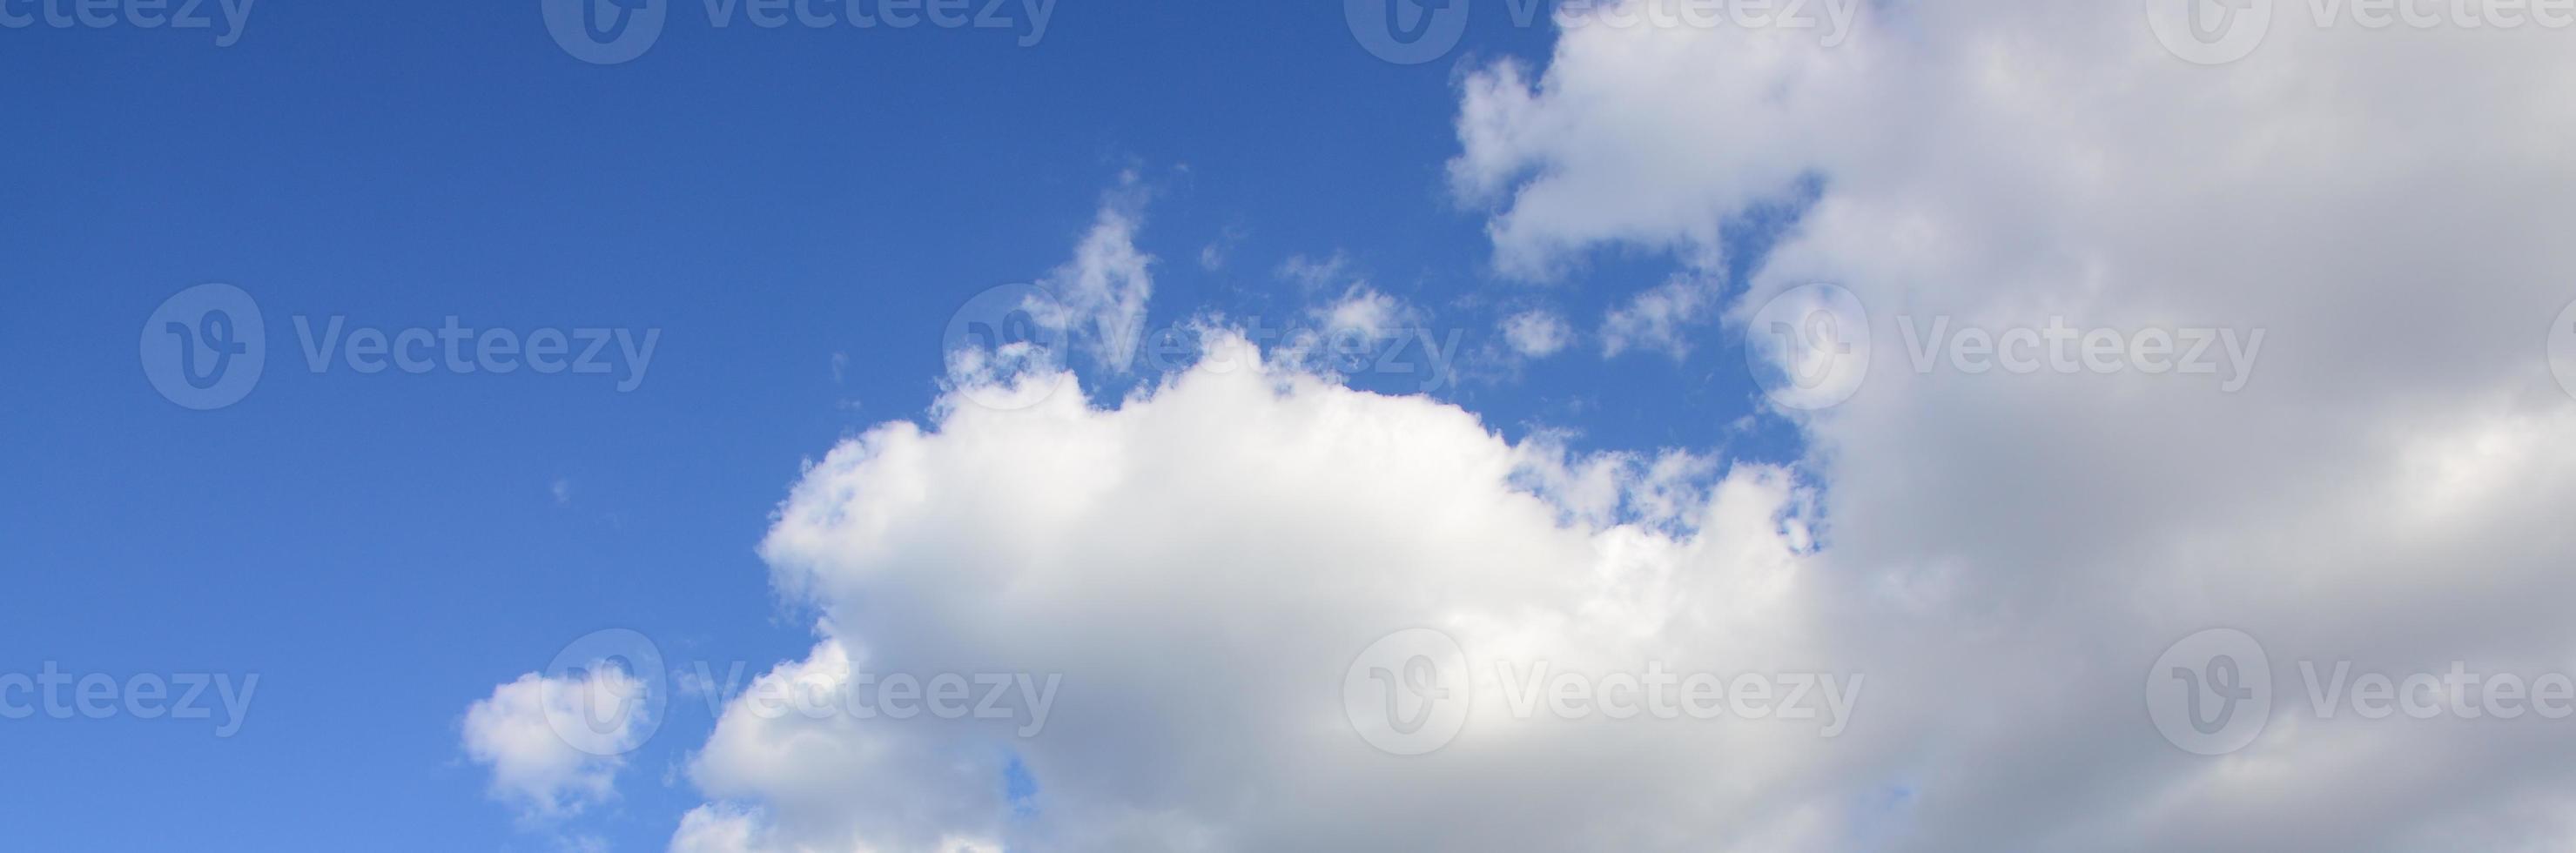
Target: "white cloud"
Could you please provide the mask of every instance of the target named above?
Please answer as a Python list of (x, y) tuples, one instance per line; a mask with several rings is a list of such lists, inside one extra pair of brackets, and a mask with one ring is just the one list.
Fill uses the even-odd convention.
[(1130, 369), (1145, 329), (1147, 304), (1154, 288), (1150, 270), (1156, 258), (1137, 249), (1134, 240), (1141, 221), (1137, 191), (1130, 187), (1112, 192), (1097, 213), (1095, 223), (1077, 245), (1074, 258), (1048, 275), (1040, 284), (1060, 302), (1038, 315), (1038, 321), (1068, 332), (1098, 365), (1117, 373)]
[(1663, 284), (1633, 297), (1627, 304), (1606, 314), (1601, 332), (1604, 357), (1614, 357), (1633, 348), (1661, 352), (1677, 360), (1687, 356), (1691, 348), (1690, 335), (1694, 327), (1714, 319), (1721, 298), (1719, 282), (1702, 276), (1676, 275)]
[(1350, 272), (1350, 262), (1346, 254), (1338, 251), (1331, 255), (1320, 259), (1301, 254), (1293, 255), (1281, 263), (1275, 274), (1278, 278), (1296, 284), (1305, 291), (1323, 290), (1348, 284), (1365, 284)]
[[(669, 847), (670, 853), (857, 853), (880, 853), (885, 849), (863, 843), (814, 845), (799, 841), (784, 840), (767, 824), (765, 815), (759, 811), (712, 805), (697, 808), (685, 815)], [(947, 835), (919, 849), (927, 853), (1002, 853), (1005, 849), (998, 841)]]
[[(1479, 664), (1544, 658), (1561, 667), (1770, 672), (1820, 664), (1800, 491), (1783, 470), (1674, 455), (1657, 460), (1567, 458), (1561, 449), (1505, 443), (1466, 412), (1428, 400), (1363, 394), (1303, 373), (1272, 370), (1239, 339), (1217, 338), (1211, 360), (1114, 409), (1093, 409), (1071, 394), (1014, 413), (956, 405), (928, 429), (890, 423), (838, 447), (797, 486), (763, 547), (781, 588), (821, 609), (823, 642), (767, 678), (844, 684), (856, 672), (1061, 672), (1064, 689), (1042, 734), (1019, 741), (1006, 723), (760, 716), (740, 700), (728, 708), (691, 775), (718, 802), (690, 818), (675, 849), (930, 850), (945, 839), (982, 838), (1077, 850), (1272, 849), (1288, 838), (1307, 849), (1592, 849), (1684, 833), (1702, 847), (1764, 847), (1833, 828), (1748, 819), (1797, 802), (1840, 763), (1812, 722), (1774, 720), (1736, 725), (1601, 726), (1513, 719), (1499, 700), (1480, 703), (1468, 732), (1428, 762), (1377, 753), (1350, 729), (1339, 685), (1354, 655), (1390, 631), (1431, 625), (1458, 637)], [(1015, 819), (999, 780), (1014, 755), (1040, 786), (1033, 815)]]
[(1368, 340), (1382, 340), (1395, 334), (1412, 313), (1401, 301), (1373, 289), (1364, 284), (1354, 284), (1338, 299), (1315, 310), (1315, 316), (1327, 336), (1353, 336)]
[[(888, 423), (840, 445), (794, 488), (761, 549), (779, 589), (819, 611), (817, 645), (763, 681), (843, 686), (870, 672), (1061, 673), (1064, 692), (1037, 737), (977, 721), (764, 715), (732, 702), (689, 772), (711, 801), (682, 821), (675, 852), (910, 851), (1010, 845), (1070, 850), (1501, 849), (1796, 850), (2563, 849), (2576, 749), (2554, 726), (2318, 718), (2287, 681), (2273, 726), (2249, 751), (2214, 760), (2173, 749), (2149, 725), (2140, 683), (2166, 644), (2207, 626), (2249, 629), (2280, 663), (2316, 658), (2385, 671), (2576, 669), (2565, 513), (2576, 488), (2575, 409), (2550, 381), (2539, 345), (2576, 265), (2570, 157), (2576, 58), (2548, 33), (2313, 31), (2288, 15), (2258, 55), (2225, 70), (2193, 67), (2161, 52), (2134, 7), (2034, 2), (1906, 5), (1836, 49), (1798, 31), (1574, 27), (1544, 70), (1493, 65), (1467, 79), (1452, 177), (1461, 197), (1489, 203), (1497, 269), (1550, 278), (1605, 247), (1670, 252), (1684, 271), (1609, 313), (1603, 347), (1687, 353), (1702, 323), (1743, 323), (1773, 295), (1809, 281), (1842, 283), (1875, 313), (1874, 368), (1855, 397), (1820, 413), (1784, 412), (1808, 440), (1798, 469), (1729, 462), (1686, 450), (1578, 455), (1547, 434), (1513, 445), (1457, 407), (1352, 391), (1221, 338), (1208, 361), (1103, 409), (1067, 393), (1015, 411), (945, 403), (928, 426)], [(1871, 686), (1848, 731), (1828, 740), (1798, 720), (1539, 722), (1479, 702), (1461, 737), (1433, 756), (1399, 759), (1373, 751), (1345, 721), (1339, 685), (1355, 653), (1392, 631), (1428, 626), (1458, 637), (1473, 666), (1544, 658), (1564, 668), (1866, 673)], [(2239, 394), (2173, 376), (1915, 373), (1896, 337), (1897, 313), (1993, 327), (2049, 321), (2123, 330), (2202, 322), (2271, 330), (2261, 379)], [(1086, 316), (1140, 317), (1147, 284), (1127, 216), (1106, 211), (1070, 272)], [(1813, 186), (1815, 204), (1728, 301), (1724, 231), (1731, 217)], [(1357, 294), (1338, 263), (1296, 258), (1282, 275)], [(1023, 811), (1002, 782), (1016, 761), (1039, 786)]]
[(1527, 358), (1544, 358), (1562, 350), (1572, 342), (1573, 332), (1564, 319), (1552, 311), (1532, 310), (1507, 317), (1500, 324), (1504, 339), (1513, 352)]
[(491, 769), (491, 795), (520, 809), (529, 818), (565, 816), (614, 798), (614, 777), (624, 762), (618, 755), (633, 746), (644, 705), (634, 700), (645, 687), (643, 681), (613, 667), (597, 667), (585, 677), (548, 678), (532, 672), (496, 687), (492, 695), (469, 706), (464, 718), (462, 744), (470, 760)]
[[(1721, 312), (1739, 326), (1774, 295), (1808, 282), (1839, 282), (1868, 306), (1878, 347), (1859, 394), (1830, 411), (1797, 414), (1832, 524), (1818, 558), (1843, 580), (1837, 607), (1877, 613), (1872, 624), (1838, 626), (1838, 660), (1873, 671), (1899, 711), (1876, 720), (1914, 746), (1842, 753), (1855, 767), (1747, 826), (1806, 818), (1889, 829), (1874, 845), (1894, 849), (2430, 849), (2454, 845), (2444, 833), (2477, 826), (2481, 846), (2548, 850), (2568, 843), (2567, 827), (2529, 806), (2576, 795), (2576, 762), (2547, 726), (2398, 724), (2311, 715), (2294, 674), (2281, 687), (2286, 709), (2248, 753), (2206, 761), (2170, 748), (2144, 722), (2139, 682), (2164, 646), (2201, 627), (2240, 627), (2260, 637), (2281, 669), (2305, 657), (2400, 673), (2482, 660), (2489, 669), (2568, 669), (2576, 628), (2554, 611), (2576, 588), (2563, 567), (2576, 548), (2549, 511), (2576, 497), (2576, 445), (2531, 438), (2576, 429), (2576, 408), (2551, 385), (2540, 351), (2547, 322), (2568, 299), (2576, 245), (2550, 233), (2576, 213), (2576, 176), (2576, 159), (2544, 141), (2576, 133), (2576, 105), (2554, 96), (2576, 82), (2566, 31), (2320, 29), (2284, 3), (2261, 50), (2227, 68), (2196, 67), (2164, 53), (2134, 5), (2021, 3), (1873, 5), (1853, 42), (1834, 49), (1799, 31), (1577, 28), (1564, 33), (1545, 72), (1492, 65), (1466, 83), (1453, 181), (1463, 197), (1490, 202), (1496, 267), (1548, 278), (1601, 249), (1667, 251), (1695, 275), (1724, 269), (1727, 219), (1814, 183), (1816, 203)], [(1918, 373), (1908, 365), (1896, 315), (1996, 328), (2045, 325), (2052, 316), (2119, 331), (2202, 323), (2271, 332), (2257, 380), (2235, 395), (2180, 376)], [(1657, 309), (1603, 330), (1636, 346), (1676, 339), (1648, 319), (1694, 312)]]

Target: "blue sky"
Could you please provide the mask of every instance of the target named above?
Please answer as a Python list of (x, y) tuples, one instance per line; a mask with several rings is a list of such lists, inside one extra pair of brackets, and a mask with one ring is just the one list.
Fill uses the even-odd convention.
[[(1400, 67), (1363, 52), (1334, 6), (1292, 3), (1063, 3), (1034, 48), (995, 32), (709, 28), (692, 2), (642, 59), (608, 67), (576, 61), (550, 41), (535, 4), (261, 4), (233, 47), (173, 29), (0, 29), (0, 129), (0, 252), (10, 308), (0, 320), (12, 388), (0, 529), (13, 568), (0, 604), (0, 671), (259, 673), (258, 692), (239, 735), (218, 740), (201, 721), (113, 719), (0, 723), (0, 808), (23, 850), (550, 849), (484, 794), (489, 779), (457, 747), (461, 709), (585, 632), (617, 626), (646, 632), (677, 660), (785, 661), (812, 644), (810, 616), (780, 604), (753, 549), (805, 461), (872, 423), (923, 417), (942, 371), (939, 334), (957, 305), (994, 284), (1032, 280), (1063, 263), (1109, 192), (1141, 193), (1139, 248), (1155, 256), (1154, 324), (1206, 312), (1296, 318), (1320, 297), (1276, 274), (1290, 257), (1330, 258), (1478, 346), (1497, 346), (1496, 321), (1520, 308), (1553, 308), (1587, 333), (1610, 305), (1674, 273), (1656, 251), (1604, 251), (1555, 285), (1498, 280), (1482, 214), (1447, 191), (1460, 63), (1544, 55), (1553, 36), (1483, 8), (1454, 58)], [(1515, 439), (1538, 427), (1577, 430), (1579, 448), (1721, 447), (1753, 459), (1796, 455), (1781, 429), (1735, 427), (1754, 407), (1737, 345), (1711, 326), (1686, 360), (1630, 351), (1606, 371), (1595, 338), (1507, 378), (1468, 379), (1440, 392)], [(659, 329), (649, 373), (629, 394), (596, 376), (310, 373), (288, 318), (393, 328), (436, 325), (452, 314), (469, 327)], [(255, 298), (268, 321), (266, 374), (240, 404), (201, 413), (165, 401), (136, 366), (136, 331), (164, 298), (207, 281), (234, 284)], [(678, 771), (711, 725), (703, 703), (683, 700), (631, 763), (618, 800), (573, 824), (621, 849), (659, 849), (697, 795)]]
[[(194, 4), (241, 26), (179, 27), (148, 1), (0, 0), (0, 352), (11, 403), (0, 416), (0, 848), (43, 850), (801, 851), (994, 849), (2569, 850), (2576, 775), (2576, 574), (2576, 307), (2571, 298), (2576, 0), (2372, 4), (1839, 0), (1569, 0), (1521, 26), (1519, 0), (1069, 4), (1002, 4), (1005, 28), (801, 26), (848, 0), (539, 0), (491, 4)], [(1030, 281), (1057, 299), (1013, 302), (1089, 351), (1104, 320), (1455, 333), (1459, 370), (1421, 398), (1420, 374), (1334, 374), (1282, 347), (1263, 371), (1123, 372), (1067, 351), (1089, 394), (994, 406), (1020, 348), (962, 349), (954, 331)], [(699, 662), (785, 687), (1047, 681), (1025, 733), (951, 716), (781, 715), (688, 690)], [(666, 14), (631, 62), (559, 41), (601, 3)], [(568, 734), (559, 706), (668, 677), (662, 711)], [(1355, 26), (1437, 6), (1416, 24), (1455, 47), (1404, 65)], [(1612, 700), (1669, 675), (1724, 691), (1680, 714), (1613, 714)], [(668, 668), (593, 666), (642, 636)], [(474, 373), (441, 362), (448, 327), (477, 348)]]

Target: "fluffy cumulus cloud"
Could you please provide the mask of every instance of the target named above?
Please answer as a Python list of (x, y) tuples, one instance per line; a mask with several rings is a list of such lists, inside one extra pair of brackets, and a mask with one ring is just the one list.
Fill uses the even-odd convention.
[[(1827, 48), (1809, 31), (1601, 26), (1572, 18), (1545, 67), (1492, 64), (1466, 82), (1452, 177), (1463, 196), (1491, 204), (1496, 266), (1527, 278), (1554, 277), (1603, 247), (1668, 252), (1690, 271), (1726, 270), (1730, 220), (1814, 188), (1813, 202), (1758, 269), (1725, 290), (1724, 327), (1746, 336), (1771, 298), (1812, 281), (1847, 287), (1868, 310), (1868, 370), (1854, 397), (1828, 410), (1783, 412), (1805, 430), (1830, 523), (1819, 569), (1864, 593), (1837, 605), (1874, 618), (1842, 627), (1854, 665), (1885, 674), (1881, 723), (1906, 740), (1801, 802), (1848, 824), (1886, 827), (1901, 849), (2560, 849), (2572, 842), (2566, 823), (2536, 806), (2576, 795), (2575, 745), (2553, 724), (2474, 720), (2376, 721), (2314, 713), (2293, 661), (2382, 672), (2564, 672), (2576, 663), (2576, 628), (2558, 611), (2576, 587), (2561, 508), (2576, 492), (2576, 411), (2552, 383), (2541, 352), (2550, 321), (2575, 294), (2576, 244), (2553, 236), (2576, 210), (2576, 162), (2556, 143), (2576, 128), (2576, 58), (2564, 29), (2316, 27), (2305, 4), (2278, 4), (2267, 41), (2237, 64), (2199, 68), (2164, 51), (2135, 3), (1872, 4), (1850, 42)], [(2167, 643), (2212, 625), (2248, 630), (2283, 671), (2276, 719), (2247, 750), (2214, 759), (2174, 751), (2144, 721), (2140, 682)], [(2199, 328), (2267, 335), (2245, 381), (2143, 368), (1968, 372), (1952, 330), (2045, 330), (2054, 324), (2120, 335)], [(1869, 793), (1891, 779), (1912, 793), (1890, 805)]]
[(530, 820), (565, 816), (614, 798), (614, 777), (623, 764), (622, 754), (634, 745), (645, 705), (639, 701), (647, 687), (642, 680), (614, 667), (600, 667), (584, 673), (551, 678), (533, 672), (497, 686), (491, 696), (470, 704), (462, 723), (462, 745), (469, 759), (490, 769), (492, 796), (516, 807)]
[[(1082, 850), (1411, 849), (1584, 849), (1739, 844), (1754, 850), (1840, 828), (1800, 801), (1833, 776), (1839, 742), (1860, 742), (1868, 708), (1858, 707), (1826, 738), (1827, 719), (1571, 721), (1514, 716), (1501, 665), (1546, 662), (1557, 671), (1756, 673), (1823, 670), (1835, 641), (1821, 634), (1805, 523), (1808, 495), (1784, 469), (1692, 459), (1579, 458), (1543, 441), (1506, 443), (1467, 412), (1426, 399), (1378, 396), (1277, 367), (1220, 332), (1202, 364), (1108, 410), (1069, 395), (1013, 412), (960, 404), (927, 428), (892, 423), (838, 447), (797, 485), (763, 547), (779, 586), (820, 608), (822, 641), (807, 659), (782, 665), (768, 680), (842, 686), (856, 673), (1060, 673), (1063, 686), (1041, 731), (1023, 738), (1017, 722), (763, 713), (746, 698), (730, 707), (690, 774), (717, 801), (688, 817), (676, 850), (943, 850), (985, 843)], [(1462, 733), (1430, 760), (1382, 753), (1356, 734), (1342, 687), (1355, 658), (1383, 635), (1425, 626), (1456, 638), (1480, 694)], [(1014, 802), (1003, 782), (1016, 766), (1035, 792)], [(1794, 826), (1746, 818), (1807, 809)]]
[(1382, 339), (1393, 335), (1412, 313), (1402, 302), (1364, 284), (1354, 284), (1339, 298), (1312, 311), (1319, 325), (1326, 335), (1354, 336), (1368, 340)]
[[(1806, 457), (1785, 469), (1677, 450), (1584, 456), (1543, 434), (1514, 444), (1456, 406), (1349, 390), (1213, 330), (1201, 363), (1103, 406), (1068, 392), (1002, 411), (952, 395), (927, 424), (889, 423), (839, 445), (793, 488), (762, 548), (777, 587), (817, 611), (817, 645), (730, 704), (688, 774), (710, 801), (687, 816), (671, 846), (685, 853), (1029, 849), (1128, 850), (2563, 849), (2576, 840), (2561, 807), (2576, 790), (2576, 742), (2556, 720), (2372, 719), (2311, 709), (2295, 661), (2389, 673), (2576, 671), (2567, 505), (2576, 495), (2576, 413), (2542, 358), (2545, 327), (2575, 293), (2576, 243), (2556, 238), (2576, 210), (2576, 100), (2566, 31), (2316, 27), (2285, 3), (2261, 49), (2233, 66), (2200, 68), (2166, 53), (2134, 4), (1871, 4), (1849, 39), (1736, 26), (1600, 26), (1573, 14), (1546, 63), (1481, 65), (1463, 81), (1454, 187), (1490, 208), (1495, 267), (1514, 277), (1557, 278), (1598, 250), (1668, 252), (1679, 270), (1611, 311), (1603, 345), (1678, 353), (1750, 334), (1772, 298), (1808, 282), (1837, 283), (1867, 309), (1866, 376), (1839, 406), (1773, 410), (1803, 433)], [(1512, 713), (1507, 671), (1538, 661), (1571, 672), (1827, 673), (1868, 678), (1847, 719), (1529, 719)], [(2272, 722), (2248, 748), (2212, 758), (2179, 750), (2151, 725), (2142, 686), (2168, 644), (2220, 625), (2259, 637), (2281, 678)], [(1379, 638), (1418, 627), (1455, 638), (1476, 698), (1454, 740), (1430, 755), (1391, 756), (1362, 737), (1343, 689), (1355, 660)], [(1964, 328), (1994, 340), (2057, 327), (2139, 341), (2143, 332), (2235, 334), (2244, 381), (2114, 359), (2114, 369), (1969, 370)], [(845, 695), (894, 673), (1061, 677), (1044, 721), (783, 711), (758, 696)], [(1091, 316), (1141, 315), (1145, 268), (1118, 213), (1063, 276)], [(1734, 277), (1730, 224), (1786, 202), (1803, 208), (1760, 265)]]
[(1531, 310), (1506, 317), (1499, 325), (1506, 343), (1514, 353), (1527, 358), (1544, 358), (1562, 350), (1572, 341), (1572, 330), (1561, 316), (1546, 310)]
[(1659, 286), (1637, 294), (1605, 317), (1601, 331), (1604, 357), (1614, 357), (1633, 349), (1660, 352), (1678, 360), (1687, 357), (1691, 348), (1693, 326), (1705, 323), (1714, 316), (1721, 298), (1719, 281), (1707, 275), (1676, 275)]

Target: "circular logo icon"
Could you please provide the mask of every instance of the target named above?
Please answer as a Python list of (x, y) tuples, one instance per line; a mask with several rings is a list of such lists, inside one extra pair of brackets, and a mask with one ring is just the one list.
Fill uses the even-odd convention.
[(1358, 42), (1372, 54), (1385, 61), (1402, 65), (1422, 64), (1442, 58), (1459, 44), (1468, 23), (1469, 0), (1345, 0), (1346, 21)]
[(607, 757), (629, 753), (648, 741), (661, 724), (669, 696), (669, 674), (657, 645), (642, 633), (627, 629), (604, 629), (576, 639), (558, 652), (543, 674), (548, 695), (543, 703), (550, 727), (564, 743), (585, 754)]
[(2549, 332), (2547, 348), (2551, 371), (2561, 388), (2572, 397), (2576, 397), (2576, 302), (2571, 302), (2557, 317)]
[(1773, 298), (1755, 314), (1746, 330), (1745, 357), (1754, 380), (1777, 405), (1800, 410), (1820, 410), (1840, 404), (1857, 392), (1869, 370), (1872, 348), (1867, 311), (1856, 296), (1843, 287), (1829, 284), (1811, 284), (1788, 290)]
[(585, 62), (602, 65), (622, 64), (639, 57), (653, 46), (662, 32), (667, 18), (667, 0), (541, 0), (544, 21), (555, 42), (570, 55)]
[(2176, 747), (2200, 755), (2223, 755), (2243, 749), (2258, 737), (2270, 719), (2274, 686), (2268, 657), (2262, 646), (2247, 633), (2233, 629), (2209, 629), (2188, 636), (2167, 649), (2149, 670), (2145, 683), (2146, 701), (2150, 718), (2163, 736)]
[(1016, 410), (1039, 404), (1073, 380), (1066, 371), (1071, 313), (1048, 290), (1031, 284), (1006, 284), (981, 292), (959, 307), (946, 325), (942, 346), (954, 391), (985, 408)]
[(140, 358), (146, 376), (157, 391), (173, 403), (194, 410), (215, 410), (237, 403), (253, 390), (261, 376), (265, 354), (265, 325), (255, 301), (244, 290), (228, 284), (212, 283), (192, 287), (165, 300), (146, 320), (140, 338)]
[(2273, 0), (2147, 0), (2147, 18), (2156, 39), (2173, 55), (2191, 63), (2208, 66), (2234, 62), (2251, 54), (2265, 40), (2273, 18)]
[(1452, 637), (1435, 629), (1404, 629), (1381, 638), (1364, 650), (1347, 668), (1343, 688), (1347, 718), (1364, 741), (1383, 752), (1403, 756), (1427, 754), (1445, 746), (1463, 730), (1473, 703), (1472, 684), (1463, 650)]

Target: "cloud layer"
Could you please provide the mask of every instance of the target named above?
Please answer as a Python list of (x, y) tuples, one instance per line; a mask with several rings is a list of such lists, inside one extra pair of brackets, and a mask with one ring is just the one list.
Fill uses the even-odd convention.
[[(1854, 664), (1885, 674), (1886, 697), (1916, 745), (1876, 757), (1874, 774), (1842, 780), (1846, 799), (1889, 777), (1917, 793), (1886, 815), (1851, 817), (1896, 828), (1897, 849), (2427, 849), (2471, 827), (2480, 847), (2553, 850), (2570, 843), (2567, 824), (2533, 812), (2576, 788), (2564, 737), (2548, 724), (2320, 719), (2295, 695), (2252, 750), (2218, 760), (2178, 754), (2142, 724), (2139, 682), (2164, 646), (2203, 627), (2237, 626), (2259, 637), (2282, 669), (2303, 658), (2392, 673), (2439, 671), (2456, 659), (2487, 670), (2566, 671), (2576, 655), (2576, 631), (2554, 612), (2576, 587), (2563, 570), (2572, 543), (2550, 512), (2576, 493), (2575, 418), (2540, 357), (2548, 322), (2575, 296), (2576, 245), (2548, 234), (2576, 211), (2576, 161), (2545, 141), (2576, 131), (2576, 106), (2550, 96), (2576, 80), (2564, 31), (2381, 30), (2312, 24), (2303, 5), (2280, 4), (2269, 39), (2246, 61), (2213, 70), (2168, 56), (2130, 4), (1979, 3), (1873, 6), (1861, 31), (1840, 49), (1793, 31), (1617, 29), (1570, 23), (1544, 71), (1495, 64), (1467, 81), (1453, 178), (1462, 195), (1490, 202), (1497, 268), (1525, 277), (1555, 276), (1608, 245), (1668, 251), (1688, 268), (1724, 270), (1728, 221), (1816, 185), (1815, 202), (1750, 279), (1729, 283), (1728, 332), (1767, 336), (1748, 321), (1775, 296), (1812, 281), (1849, 287), (1869, 309), (1875, 354), (1857, 395), (1827, 411), (1795, 414), (1826, 492), (1826, 574), (1852, 581), (1838, 608), (1878, 614), (1842, 628)], [(2251, 382), (2237, 393), (2186, 375), (1921, 371), (1905, 356), (1905, 320), (1995, 330), (2069, 324), (2119, 333), (2197, 325), (2270, 334)]]
[[(2318, 28), (2286, 8), (2256, 54), (2218, 69), (2169, 56), (2130, 4), (1875, 4), (1846, 42), (1789, 29), (1596, 26), (1573, 13), (1546, 65), (1476, 65), (1462, 80), (1453, 189), (1488, 211), (1495, 270), (1510, 278), (1563, 278), (1606, 250), (1669, 254), (1674, 276), (1622, 299), (1600, 328), (1604, 351), (1686, 352), (1779, 331), (1752, 321), (1776, 296), (1818, 281), (1846, 287), (1869, 312), (1869, 370), (1848, 401), (1816, 411), (1773, 409), (1805, 438), (1807, 457), (1786, 469), (1674, 450), (1579, 456), (1542, 437), (1512, 444), (1460, 407), (1353, 391), (1212, 328), (1203, 361), (1105, 406), (1065, 392), (1004, 411), (976, 403), (995, 373), (965, 371), (927, 424), (886, 423), (837, 447), (795, 486), (762, 547), (777, 587), (819, 614), (814, 651), (764, 676), (780, 689), (842, 689), (868, 674), (1060, 674), (1064, 687), (1041, 733), (990, 720), (766, 714), (735, 700), (688, 772), (708, 798), (672, 840), (682, 853), (997, 849), (1130, 850), (2565, 849), (2576, 837), (2560, 807), (2576, 790), (2576, 743), (2551, 721), (2370, 720), (2313, 713), (2292, 690), (2251, 748), (2215, 758), (2176, 749), (2152, 726), (2140, 685), (2170, 643), (2208, 627), (2245, 629), (2287, 673), (2301, 659), (2377, 671), (2576, 671), (2565, 508), (2576, 494), (2576, 413), (2542, 358), (2547, 325), (2575, 295), (2576, 245), (2557, 236), (2575, 216), (2576, 58), (2559, 32)], [(1472, 672), (1539, 659), (1572, 671), (1836, 672), (1870, 679), (1847, 730), (1794, 720), (1529, 720), (1479, 701), (1458, 738), (1430, 756), (1388, 756), (1354, 732), (1342, 686), (1356, 655), (1389, 633), (1428, 626), (1457, 639)], [(2265, 331), (2258, 368), (2241, 387), (2149, 370), (1973, 372), (1910, 361), (1904, 331), (1940, 319), (1948, 328)], [(525, 720), (544, 694), (523, 677), (468, 713), (468, 746), (505, 794), (541, 813), (598, 801), (613, 769), (539, 748)], [(1114, 366), (1152, 291), (1132, 212), (1112, 204), (1054, 284), (1071, 327)], [(1750, 275), (1734, 277), (1730, 225), (1787, 203), (1801, 214)], [(1328, 325), (1383, 327), (1396, 306), (1355, 288)], [(1569, 329), (1545, 314), (1509, 334), (1532, 357), (1568, 347)], [(1037, 365), (1033, 388), (1076, 381)]]

